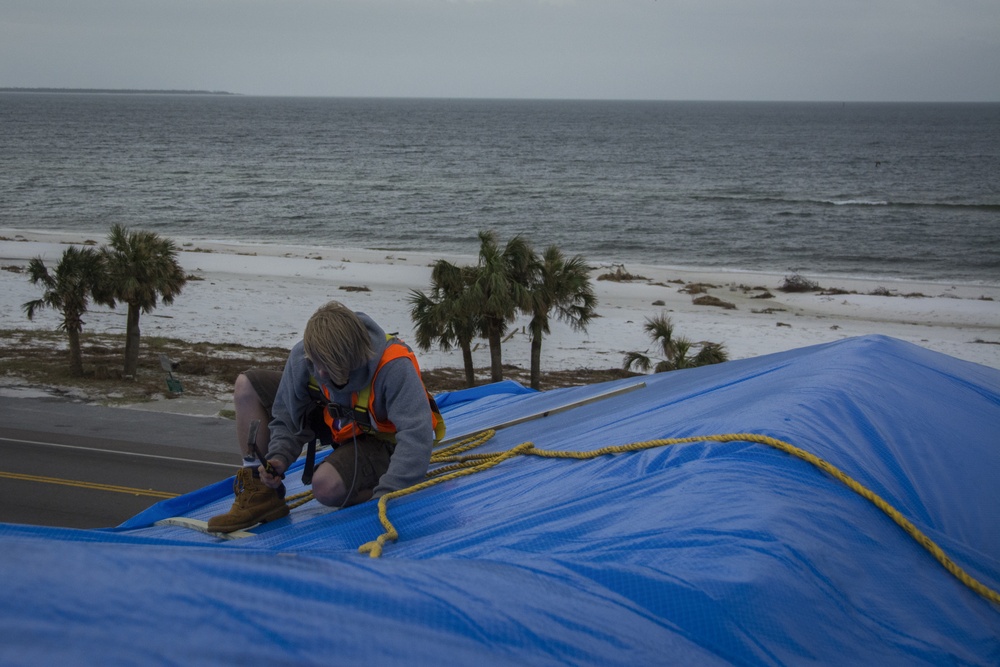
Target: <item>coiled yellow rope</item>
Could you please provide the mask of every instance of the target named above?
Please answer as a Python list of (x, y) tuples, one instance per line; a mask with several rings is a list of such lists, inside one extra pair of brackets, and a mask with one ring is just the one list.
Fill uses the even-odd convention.
[(358, 550), (374, 558), (380, 557), (385, 543), (389, 540), (395, 541), (400, 536), (386, 514), (388, 501), (447, 481), (486, 470), (514, 456), (527, 455), (549, 458), (588, 459), (673, 445), (700, 442), (752, 442), (769, 446), (801, 459), (824, 471), (876, 506), (930, 553), (949, 572), (970, 589), (995, 604), (1000, 604), (1000, 594), (975, 579), (950, 559), (936, 543), (882, 498), (825, 460), (786, 442), (767, 436), (749, 433), (728, 434), (652, 440), (602, 448), (587, 452), (540, 450), (528, 441), (506, 451), (490, 454), (460, 456), (460, 454), (488, 441), (495, 433), (490, 429), (436, 452), (432, 458), (432, 463), (451, 463), (428, 473), (430, 479), (414, 486), (386, 494), (378, 501), (379, 519), (385, 531), (375, 540), (361, 545)]

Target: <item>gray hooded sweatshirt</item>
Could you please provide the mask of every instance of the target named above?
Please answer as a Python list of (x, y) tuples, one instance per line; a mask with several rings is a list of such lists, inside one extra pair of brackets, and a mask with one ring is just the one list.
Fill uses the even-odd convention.
[[(387, 420), (396, 426), (396, 446), (387, 471), (380, 479), (374, 491), (374, 498), (424, 481), (429, 464), (434, 441), (433, 420), (428, 398), (418, 373), (409, 359), (399, 358), (388, 362), (379, 372), (374, 386), (372, 407), (379, 420)], [(316, 376), (313, 364), (306, 358), (302, 341), (296, 343), (288, 357), (272, 408), (268, 458), (280, 457), (289, 464), (297, 459), (303, 448), (315, 435), (309, 426), (307, 415), (315, 404), (308, 391), (309, 377), (313, 377), (327, 388), (332, 402), (350, 408), (352, 394), (370, 385), (387, 343), (384, 331), (367, 315), (356, 312), (369, 332), (374, 353), (365, 365), (351, 371), (346, 385), (340, 389)]]

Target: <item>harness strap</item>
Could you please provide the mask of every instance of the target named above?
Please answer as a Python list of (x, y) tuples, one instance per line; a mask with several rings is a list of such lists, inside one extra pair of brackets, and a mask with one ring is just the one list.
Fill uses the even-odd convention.
[[(324, 420), (332, 433), (334, 441), (338, 444), (346, 442), (361, 434), (368, 434), (395, 443), (396, 426), (390, 420), (380, 420), (374, 410), (373, 403), (374, 386), (379, 373), (384, 365), (396, 359), (405, 358), (410, 360), (423, 384), (419, 365), (413, 352), (400, 340), (388, 333), (386, 337), (388, 343), (370, 382), (358, 392), (352, 392), (352, 404), (350, 408), (332, 402), (328, 388), (319, 384), (313, 377), (310, 381), (310, 388), (321, 389), (326, 402), (321, 402), (324, 408)], [(445, 424), (435, 400), (423, 387), (431, 409), (436, 443), (443, 439), (445, 434)]]

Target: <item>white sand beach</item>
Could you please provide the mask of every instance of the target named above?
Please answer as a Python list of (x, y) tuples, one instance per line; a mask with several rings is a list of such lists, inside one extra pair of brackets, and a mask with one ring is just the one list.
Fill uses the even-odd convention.
[[(614, 267), (598, 266), (592, 271), (599, 315), (583, 333), (554, 321), (551, 335), (544, 340), (542, 370), (599, 369), (620, 367), (627, 351), (641, 351), (656, 355), (642, 326), (647, 318), (666, 312), (673, 320), (676, 334), (694, 340), (724, 343), (732, 359), (747, 358), (867, 334), (884, 334), (968, 361), (1000, 369), (1000, 283), (979, 285), (833, 278), (802, 274), (833, 294), (779, 292), (786, 275), (711, 271), (628, 264), (624, 269), (643, 278), (621, 283), (597, 278)], [(183, 268), (198, 279), (190, 281), (172, 305), (163, 305), (141, 318), (142, 333), (190, 341), (230, 342), (253, 346), (291, 346), (300, 336), (308, 316), (323, 302), (334, 298), (375, 318), (388, 331), (396, 331), (405, 340), (413, 340), (408, 298), (411, 289), (429, 290), (431, 262), (443, 258), (458, 264), (474, 264), (477, 258), (334, 248), (246, 245), (174, 238)], [(37, 255), (53, 268), (68, 243), (81, 243), (89, 239), (71, 234), (0, 228), (0, 329), (55, 329), (58, 313), (43, 310), (32, 322), (23, 315), (22, 304), (41, 295), (18, 268)], [(125, 332), (125, 310), (93, 306), (86, 317), (85, 332)], [(516, 322), (503, 349), (504, 362), (527, 368), (530, 349), (523, 321)], [(433, 350), (417, 354), (424, 368), (461, 367), (460, 352)], [(695, 282), (712, 286), (707, 293), (733, 305), (734, 309), (694, 304), (685, 286)], [(474, 353), (477, 367), (488, 368), (490, 356), (484, 340)], [(756, 299), (767, 290), (773, 297)]]

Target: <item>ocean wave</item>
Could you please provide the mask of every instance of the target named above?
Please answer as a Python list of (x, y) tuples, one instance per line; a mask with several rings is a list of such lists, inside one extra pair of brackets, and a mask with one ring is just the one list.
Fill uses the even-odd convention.
[(970, 210), (987, 211), (1000, 211), (1000, 204), (965, 202), (922, 202), (855, 199), (847, 200), (829, 200), (822, 203), (838, 206), (884, 206), (902, 208), (924, 208)]
[(883, 200), (851, 199), (846, 200), (825, 200), (821, 202), (837, 206), (889, 206), (890, 202)]
[(692, 199), (703, 202), (743, 202), (803, 206), (857, 206), (861, 207), (880, 206), (906, 208), (925, 208), (1000, 211), (1000, 203), (977, 202), (931, 201), (898, 201), (876, 198), (855, 197), (845, 198), (825, 198), (791, 197), (746, 194), (728, 195), (694, 195)]
[[(5, 132), (0, 174), (0, 227), (69, 228), (100, 236), (115, 221), (193, 238), (236, 238), (279, 243), (426, 250), (477, 256), (479, 229), (494, 229), (504, 240), (522, 233), (539, 249), (555, 243), (567, 253), (616, 262), (704, 264), (742, 268), (804, 266), (810, 271), (939, 279), (995, 279), (1000, 250), (1000, 158), (982, 147), (996, 145), (1000, 126), (993, 106), (946, 114), (918, 105), (882, 107), (861, 127), (839, 107), (772, 106), (765, 118), (738, 105), (671, 106), (651, 115), (647, 106), (546, 103), (498, 102), (235, 98), (223, 109), (177, 98), (158, 102), (124, 96), (37, 98), (5, 98), (0, 116)], [(883, 150), (857, 151), (865, 137), (877, 137), (893, 154), (876, 173), (866, 161)], [(148, 129), (172, 140), (152, 146)], [(64, 132), (69, 116), (76, 131)], [(234, 140), (234, 127), (248, 136)]]

